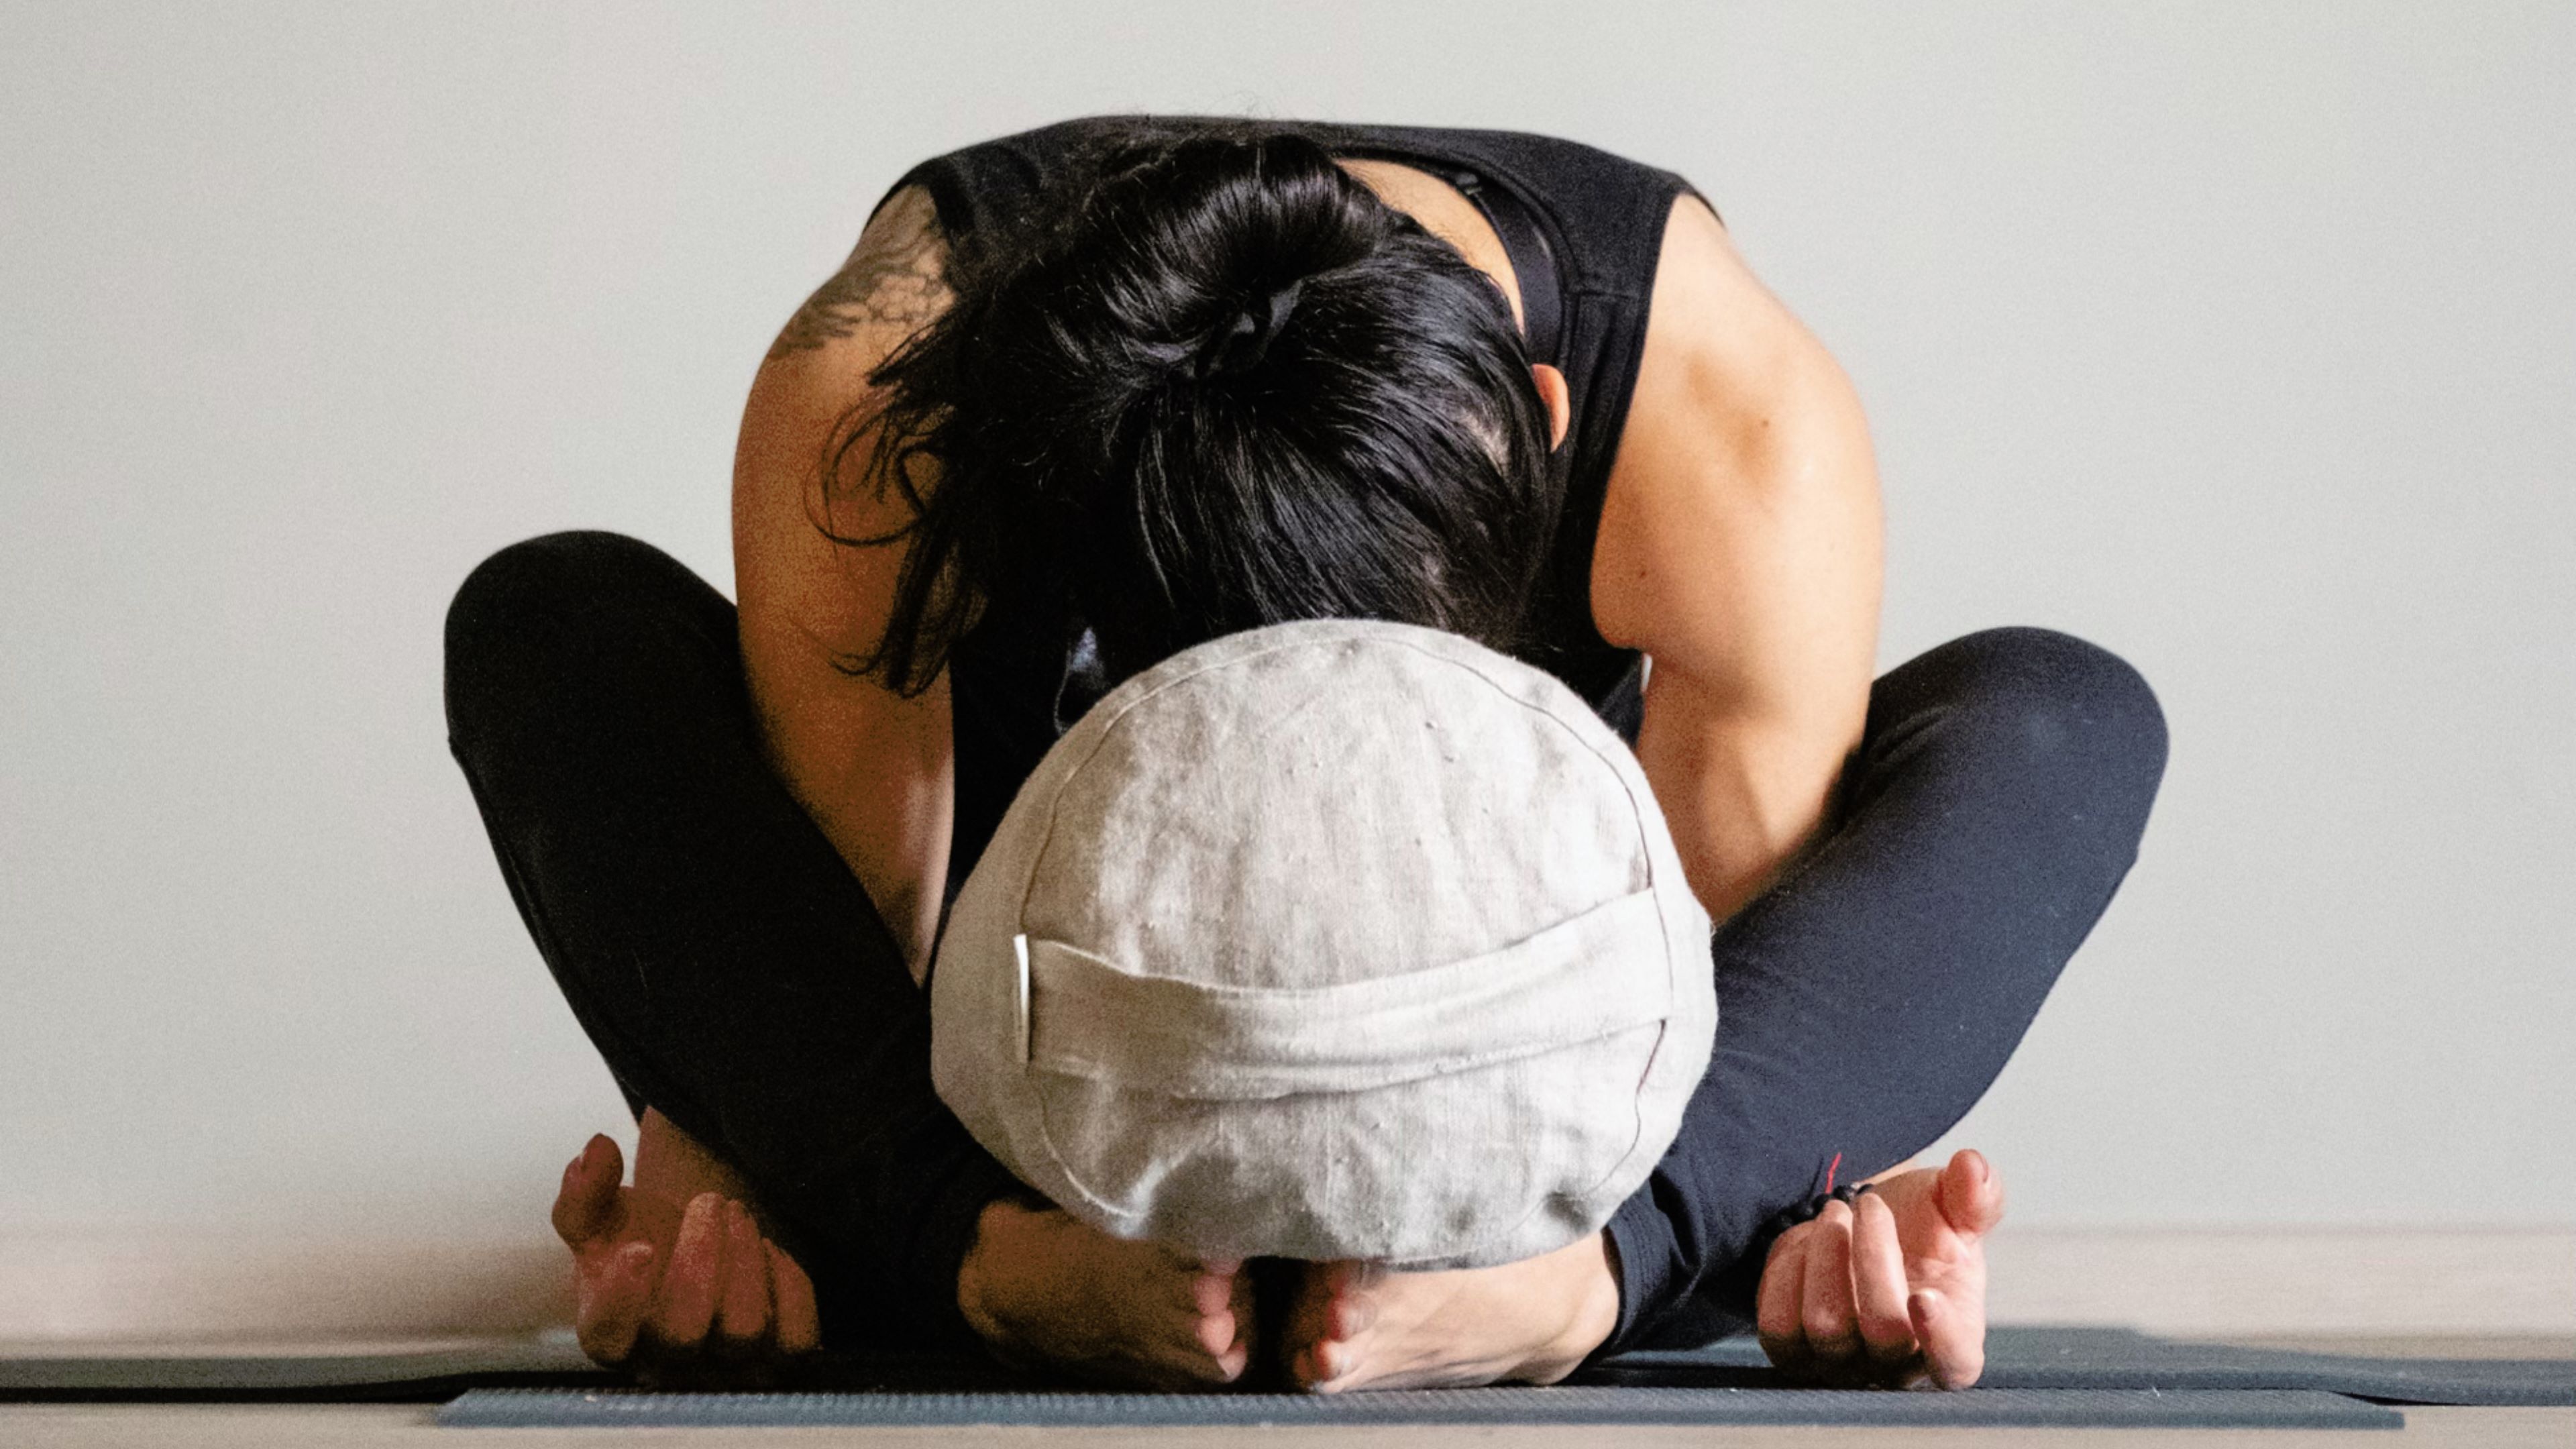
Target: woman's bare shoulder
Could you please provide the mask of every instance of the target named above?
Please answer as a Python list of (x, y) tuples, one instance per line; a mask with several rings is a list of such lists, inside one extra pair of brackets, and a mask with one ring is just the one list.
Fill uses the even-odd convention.
[(1877, 482), (1866, 423), (1848, 377), (1814, 334), (1754, 275), (1707, 204), (1687, 193), (1676, 199), (1663, 242), (1643, 356), (1606, 493), (1591, 569), (1594, 621), (1606, 639), (1655, 654), (1659, 663), (1730, 674), (1737, 693), (1804, 693), (1817, 660), (1866, 683), (1874, 645), (1879, 559)]

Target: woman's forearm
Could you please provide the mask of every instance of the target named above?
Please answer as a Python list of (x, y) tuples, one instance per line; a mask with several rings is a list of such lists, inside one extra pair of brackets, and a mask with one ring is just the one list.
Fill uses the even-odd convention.
[(734, 548), (744, 669), (770, 763), (867, 891), (920, 980), (939, 911), (946, 872), (953, 764), (946, 681), (908, 697), (856, 669), (882, 642), (905, 559), (903, 548), (852, 546), (837, 540), (898, 536), (912, 516), (899, 494), (841, 474), (828, 457), (870, 458), (870, 439), (843, 437), (850, 417), (868, 412), (874, 369), (947, 305), (935, 206), (917, 186), (888, 198), (845, 265), (793, 319), (752, 382), (734, 464)]
[(923, 979), (941, 905), (952, 831), (954, 755), (946, 677), (916, 698), (901, 699), (872, 679), (845, 675), (809, 639), (746, 612), (743, 639), (749, 683), (771, 765), (854, 874), (901, 947), (916, 982)]

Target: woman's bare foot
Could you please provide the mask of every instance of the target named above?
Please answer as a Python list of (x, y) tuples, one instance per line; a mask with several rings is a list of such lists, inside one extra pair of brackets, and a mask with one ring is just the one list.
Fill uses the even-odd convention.
[(1055, 1209), (1036, 1210), (1002, 1200), (987, 1207), (959, 1278), (959, 1303), (969, 1323), (1003, 1362), (1066, 1369), (1088, 1377), (1165, 1388), (1207, 1387), (1237, 1380), (1249, 1362), (1253, 1321), (1249, 1279), (1238, 1262), (1199, 1258), (1163, 1244), (1113, 1239)]
[(1784, 1372), (1829, 1383), (1965, 1388), (1983, 1372), (1986, 1276), (1983, 1240), (2004, 1215), (2002, 1184), (1980, 1153), (1962, 1150), (1944, 1168), (1907, 1171), (1881, 1178), (1852, 1204), (1830, 1203), (1819, 1217), (1780, 1236), (1767, 1259), (1758, 1297), (1758, 1324), (1765, 1351)]
[(1569, 1375), (1615, 1326), (1620, 1294), (1604, 1237), (1597, 1233), (1553, 1253), (1485, 1269), (1398, 1273), (1368, 1264), (1348, 1261), (1310, 1265), (1287, 1323), (1286, 1365), (1293, 1384), (1319, 1393), (1374, 1388), (1472, 1385), (1508, 1381), (1552, 1383)]

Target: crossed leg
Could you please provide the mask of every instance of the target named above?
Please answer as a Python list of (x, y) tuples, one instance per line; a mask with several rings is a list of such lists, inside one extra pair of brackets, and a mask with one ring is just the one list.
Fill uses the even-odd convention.
[[(900, 1322), (968, 1332), (959, 1271), (1013, 1186), (938, 1104), (927, 1080), (927, 1009), (867, 896), (767, 767), (740, 679), (729, 604), (667, 557), (631, 540), (590, 533), (539, 539), (497, 555), (460, 593), (448, 630), (450, 729), (522, 911), (570, 1002), (637, 1109), (658, 1106), (750, 1179), (821, 1293), (827, 1334), (865, 1339), (884, 1314), (834, 1314), (833, 1303), (901, 1305)], [(1722, 1016), (1715, 1054), (1671, 1152), (1595, 1245), (1473, 1278), (1324, 1269), (1308, 1278), (1285, 1350), (1313, 1383), (1449, 1374), (1411, 1342), (1447, 1342), (1475, 1377), (1547, 1377), (1605, 1349), (1703, 1341), (1754, 1324), (1754, 1290), (1787, 1208), (1810, 1196), (1834, 1158), (1856, 1175), (1902, 1162), (1958, 1119), (1989, 1084), (2131, 861), (2163, 761), (2162, 718), (2136, 674), (2102, 650), (2042, 630), (1999, 630), (1947, 644), (1881, 679), (1836, 827), (1798, 872), (1724, 925), (1713, 945)], [(1078, 1253), (1055, 1270), (1004, 1275), (1039, 1299), (1089, 1272)], [(1469, 1344), (1462, 1323), (1516, 1338), (1518, 1347)], [(1208, 1355), (1224, 1378), (1234, 1344)]]
[[(2163, 720), (2150, 690), (2128, 665), (2090, 644), (2041, 629), (1997, 629), (1944, 644), (1880, 679), (1834, 825), (1793, 873), (1718, 929), (1712, 950), (1721, 1016), (1712, 1060), (1664, 1162), (1601, 1237), (1543, 1259), (1466, 1273), (1390, 1274), (1328, 1264), (1309, 1274), (1284, 1353), (1301, 1383), (1335, 1387), (1562, 1377), (1591, 1353), (1700, 1343), (1757, 1325), (1757, 1287), (1769, 1289), (1761, 1322), (1788, 1365), (1827, 1377), (1849, 1377), (1875, 1351), (1889, 1377), (1973, 1378), (1983, 1338), (1983, 1235), (2002, 1211), (2001, 1188), (1980, 1156), (1888, 1178), (1874, 1207), (1827, 1206), (1810, 1228), (1790, 1224), (1838, 1171), (1845, 1182), (1902, 1164), (1958, 1121), (1994, 1079), (2132, 862), (2166, 757)], [(1890, 1302), (1889, 1266), (1903, 1268), (1904, 1291)], [(1603, 1281), (1613, 1281), (1615, 1312), (1599, 1312)]]

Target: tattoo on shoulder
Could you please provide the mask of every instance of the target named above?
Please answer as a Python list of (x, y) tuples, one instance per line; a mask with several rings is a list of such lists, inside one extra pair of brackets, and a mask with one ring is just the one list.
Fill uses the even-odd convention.
[(773, 359), (847, 338), (864, 326), (898, 326), (908, 333), (931, 321), (951, 300), (943, 275), (944, 250), (933, 205), (926, 193), (911, 187), (889, 202), (869, 227), (843, 267), (812, 294), (786, 325), (768, 354)]

